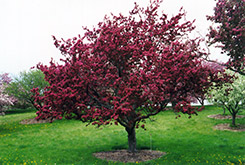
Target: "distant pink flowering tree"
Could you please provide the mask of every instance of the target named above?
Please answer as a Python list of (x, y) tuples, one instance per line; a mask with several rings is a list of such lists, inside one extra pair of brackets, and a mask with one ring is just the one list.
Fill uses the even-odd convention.
[(222, 85), (222, 83), (227, 82), (225, 83), (230, 83), (230, 79), (233, 77), (231, 75), (225, 74), (225, 67), (219, 64), (217, 63), (219, 62), (211, 62), (203, 61), (202, 63), (202, 67), (203, 69), (199, 71), (197, 75), (205, 82), (204, 84), (197, 87), (190, 94), (190, 98), (192, 101), (193, 102), (198, 102), (202, 105), (204, 105), (204, 101), (206, 100), (206, 94), (210, 89), (213, 85), (214, 84), (210, 82), (212, 82), (220, 76), (224, 76), (222, 77), (224, 81), (219, 81), (217, 85), (217, 87)]
[(208, 35), (210, 45), (214, 44), (222, 49), (222, 53), (226, 53), (229, 57), (229, 61), (225, 64), (228, 68), (241, 74), (245, 76), (245, 55), (244, 57), (245, 51), (245, 0), (218, 0), (214, 9), (214, 16), (208, 16), (207, 19), (211, 21), (216, 24), (210, 27), (210, 31)]
[(13, 105), (13, 104), (15, 100), (14, 98), (10, 96), (5, 93), (5, 89), (9, 83), (10, 83), (12, 79), (9, 77), (8, 73), (3, 73), (5, 74), (0, 74), (0, 115), (4, 115), (5, 113), (4, 114), (5, 108), (6, 106)]
[(37, 66), (45, 75), (45, 79), (51, 84), (46, 88), (42, 97), (38, 91), (38, 87), (32, 90), (35, 94), (35, 101), (43, 103), (35, 106), (39, 109), (37, 119), (48, 118), (50, 117), (60, 119), (63, 117), (70, 118), (74, 117), (85, 122), (89, 122), (100, 126), (114, 123), (122, 125), (128, 134), (128, 143), (130, 152), (136, 152), (136, 139), (135, 128), (142, 127), (146, 127), (141, 122), (165, 110), (168, 103), (175, 102), (174, 110), (178, 112), (182, 112), (190, 115), (195, 114), (198, 108), (191, 106), (188, 98), (190, 93), (197, 91), (201, 94), (206, 92), (200, 89), (208, 87), (214, 82), (219, 83), (225, 80), (216, 76), (218, 72), (210, 76), (211, 79), (204, 77), (208, 71), (202, 64), (203, 60), (202, 57), (207, 54), (199, 47), (200, 41), (197, 39), (187, 39), (188, 33), (192, 31), (194, 27), (192, 22), (182, 20), (185, 14), (181, 12), (170, 18), (163, 12), (160, 16), (157, 11), (161, 2), (157, 0), (152, 2), (146, 9), (140, 7), (136, 4), (129, 16), (124, 16), (120, 14), (119, 16), (105, 17), (104, 21), (99, 23), (97, 28), (90, 30), (85, 28), (86, 32), (82, 37), (59, 41), (54, 37), (56, 47), (60, 49), (65, 58), (61, 60), (63, 63), (57, 64), (51, 60), (50, 66), (40, 64)]

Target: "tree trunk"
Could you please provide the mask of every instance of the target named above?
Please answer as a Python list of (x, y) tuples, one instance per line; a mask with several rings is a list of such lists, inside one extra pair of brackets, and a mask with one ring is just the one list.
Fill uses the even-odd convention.
[(136, 138), (135, 127), (131, 128), (126, 128), (126, 130), (128, 134), (128, 151), (134, 153), (137, 151), (136, 148)]
[(226, 110), (224, 106), (222, 107), (223, 109), (223, 115), (225, 115)]
[(236, 113), (233, 113), (232, 116), (232, 126), (236, 126), (235, 121), (236, 117)]
[(173, 111), (177, 103), (176, 101), (173, 101), (171, 102), (172, 106)]
[(204, 106), (204, 103), (205, 99), (201, 99), (201, 105)]

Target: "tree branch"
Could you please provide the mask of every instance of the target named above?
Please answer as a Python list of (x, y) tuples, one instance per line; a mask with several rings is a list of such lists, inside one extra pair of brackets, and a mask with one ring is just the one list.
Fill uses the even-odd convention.
[(205, 58), (206, 61), (208, 62), (212, 62), (217, 64), (221, 66), (223, 66), (230, 70), (238, 73), (244, 76), (245, 76), (245, 72), (244, 72), (240, 70), (233, 69), (233, 68), (226, 64), (223, 64), (216, 61)]
[(153, 116), (161, 112), (161, 110), (162, 112), (164, 108), (165, 109), (167, 105), (166, 102), (163, 106), (161, 103), (161, 108), (160, 108), (156, 111), (148, 114), (144, 116), (138, 117), (135, 119), (135, 122), (137, 122), (143, 119), (146, 119), (150, 117), (151, 116)]

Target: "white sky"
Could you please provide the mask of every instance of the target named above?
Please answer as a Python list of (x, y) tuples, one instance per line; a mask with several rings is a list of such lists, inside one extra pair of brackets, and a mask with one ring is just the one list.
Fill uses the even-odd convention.
[[(46, 64), (48, 64), (52, 56), (57, 62), (62, 56), (57, 48), (53, 44), (52, 34), (58, 39), (62, 38), (66, 39), (75, 37), (82, 33), (82, 26), (86, 26), (91, 27), (101, 21), (102, 21), (105, 15), (109, 15), (111, 12), (115, 14), (122, 13), (128, 16), (128, 11), (132, 9), (135, 1), (139, 4), (146, 6), (149, 2), (149, 0), (0, 0), (0, 73), (5, 73), (5, 72), (17, 75), (20, 71), (26, 70), (40, 62)], [(161, 9), (170, 16), (177, 14), (177, 13), (182, 6), (187, 12), (187, 20), (191, 20), (196, 19), (195, 25), (197, 26), (197, 29), (204, 37), (210, 24), (206, 19), (206, 15), (212, 15), (215, 4), (215, 0), (164, 0), (161, 6)], [(228, 59), (224, 56), (220, 56), (218, 49), (211, 49), (213, 59), (218, 59), (224, 61)]]

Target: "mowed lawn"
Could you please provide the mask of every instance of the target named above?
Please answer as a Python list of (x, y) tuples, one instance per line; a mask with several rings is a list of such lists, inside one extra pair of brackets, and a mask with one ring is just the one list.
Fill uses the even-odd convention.
[[(79, 165), (103, 164), (122, 164), (124, 163), (101, 160), (92, 156), (93, 152), (108, 151), (127, 148), (127, 135), (122, 126), (106, 126), (98, 128), (92, 125), (86, 126), (86, 124), (76, 120), (60, 120), (53, 123), (49, 123), (26, 125), (19, 124), (21, 120), (35, 117), (35, 111), (31, 110), (13, 110), (4, 117), (0, 116), (0, 164), (58, 164), (75, 164)], [(138, 149), (151, 149), (166, 152), (168, 154), (160, 158), (146, 162), (140, 162), (139, 164), (195, 164), (245, 164), (245, 132), (235, 132), (215, 130), (212, 127), (221, 123), (230, 123), (230, 120), (217, 120), (208, 118), (207, 115), (222, 113), (222, 109), (214, 106), (207, 106), (198, 116), (195, 116), (188, 120), (188, 115), (181, 115), (181, 118), (176, 119), (176, 114), (171, 111), (164, 112), (154, 117), (146, 122), (146, 131), (142, 129), (137, 129), (137, 145)], [(237, 123), (245, 124), (245, 118), (241, 119), (237, 119)], [(245, 114), (244, 110), (241, 114)]]

